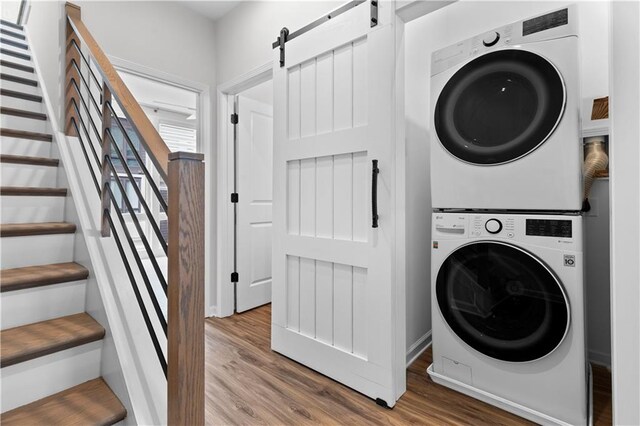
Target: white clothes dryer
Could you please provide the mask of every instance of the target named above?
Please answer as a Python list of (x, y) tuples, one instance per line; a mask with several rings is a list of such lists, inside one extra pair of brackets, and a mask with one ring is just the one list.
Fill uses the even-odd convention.
[(581, 215), (488, 214), (446, 212), (433, 214), (432, 243), (432, 303), (433, 363), (427, 371), (434, 381), (541, 424), (572, 425), (587, 425), (590, 418), (590, 370), (586, 355), (585, 334), (585, 291), (583, 277), (583, 225)]
[(547, 14), (507, 25), (432, 53), (431, 73), (431, 174), (433, 207), (441, 209), (460, 208), (510, 210), (580, 211), (582, 207), (582, 169), (583, 157), (580, 133), (580, 97), (577, 13), (574, 5)]

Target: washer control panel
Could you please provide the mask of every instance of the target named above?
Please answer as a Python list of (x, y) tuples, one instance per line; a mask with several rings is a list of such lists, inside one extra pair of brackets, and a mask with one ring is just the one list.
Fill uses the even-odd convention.
[(513, 238), (515, 235), (515, 220), (511, 217), (499, 217), (501, 218), (486, 216), (473, 216), (471, 220), (472, 222), (471, 237), (477, 237), (491, 235), (501, 236), (507, 238)]

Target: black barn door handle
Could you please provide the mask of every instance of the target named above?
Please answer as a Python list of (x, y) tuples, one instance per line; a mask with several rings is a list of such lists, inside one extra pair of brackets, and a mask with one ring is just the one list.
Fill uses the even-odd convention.
[(372, 160), (372, 199), (372, 228), (378, 228), (378, 218), (377, 197), (377, 177), (379, 173), (378, 160)]

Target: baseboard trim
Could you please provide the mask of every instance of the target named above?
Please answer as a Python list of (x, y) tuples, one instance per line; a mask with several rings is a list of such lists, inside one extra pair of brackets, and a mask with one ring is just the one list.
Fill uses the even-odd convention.
[(205, 318), (213, 317), (217, 317), (218, 315), (217, 305), (211, 305), (205, 309)]
[(406, 364), (407, 368), (431, 345), (432, 341), (432, 331), (430, 330), (422, 336), (415, 342), (411, 346), (408, 350), (406, 356)]

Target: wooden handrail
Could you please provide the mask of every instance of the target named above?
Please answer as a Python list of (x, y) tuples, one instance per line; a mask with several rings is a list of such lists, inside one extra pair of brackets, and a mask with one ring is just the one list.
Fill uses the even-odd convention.
[(107, 136), (111, 120), (111, 110), (107, 103), (114, 98), (138, 135), (141, 143), (167, 185), (169, 198), (167, 215), (169, 224), (168, 253), (167, 384), (167, 418), (170, 425), (204, 425), (204, 234), (204, 158), (202, 154), (179, 152), (171, 153), (159, 134), (82, 21), (79, 7), (67, 2), (65, 97), (65, 133), (76, 137), (77, 125), (82, 119), (74, 106), (82, 104), (87, 108), (80, 90), (73, 89), (80, 81), (80, 54), (73, 44), (87, 48), (103, 79), (102, 90), (102, 134), (98, 136), (101, 144), (101, 204), (102, 218), (101, 233), (103, 237), (119, 234), (112, 227), (109, 213), (111, 206), (109, 185), (113, 170), (107, 164), (111, 150), (111, 141)]
[[(67, 2), (65, 8), (67, 12), (68, 23), (75, 34), (81, 41), (78, 45), (84, 44), (89, 50), (105, 83), (116, 100), (127, 118), (134, 128), (151, 159), (165, 182), (168, 180), (169, 149), (134, 97), (129, 90), (105, 54), (80, 18), (80, 7)], [(75, 49), (71, 44), (71, 40), (67, 37), (67, 54)], [(69, 123), (66, 123), (65, 128), (69, 129)]]

